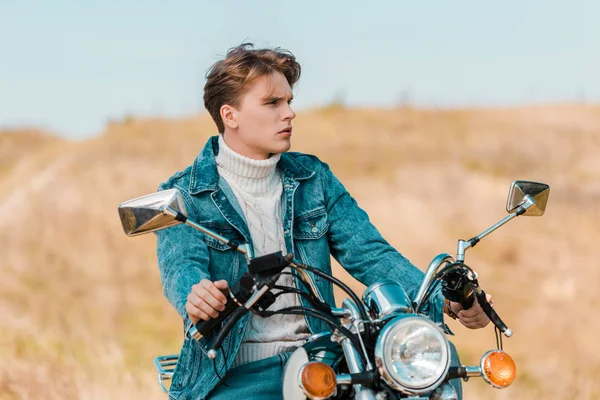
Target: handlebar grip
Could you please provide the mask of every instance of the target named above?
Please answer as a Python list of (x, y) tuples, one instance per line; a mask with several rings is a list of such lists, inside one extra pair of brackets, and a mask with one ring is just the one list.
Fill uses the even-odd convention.
[(198, 321), (195, 326), (197, 330), (203, 337), (210, 333), (216, 327), (222, 323), (238, 306), (235, 302), (231, 297), (228, 289), (224, 289), (220, 291), (226, 296), (227, 300), (224, 310), (219, 312), (218, 316), (216, 318), (212, 318), (206, 321), (202, 320)]
[(195, 328), (199, 334), (197, 340), (209, 334), (210, 333), (238, 308), (249, 299), (253, 291), (254, 281), (251, 275), (245, 273), (240, 280), (233, 285), (230, 289), (224, 289), (220, 291), (226, 296), (227, 300), (224, 311), (223, 309), (216, 318), (212, 318), (207, 321), (201, 320), (196, 323)]
[(471, 308), (474, 303), (474, 301), (475, 297), (473, 295), (464, 299), (460, 302), (462, 309), (466, 310), (470, 308)]
[(461, 378), (466, 378), (467, 376), (467, 369), (463, 366), (450, 366), (448, 372), (447, 379), (449, 380)]
[(487, 299), (486, 294), (482, 289), (476, 291), (477, 300), (485, 313), (495, 326), (503, 333), (508, 337), (512, 336), (512, 330), (508, 328), (491, 305), (489, 303)]

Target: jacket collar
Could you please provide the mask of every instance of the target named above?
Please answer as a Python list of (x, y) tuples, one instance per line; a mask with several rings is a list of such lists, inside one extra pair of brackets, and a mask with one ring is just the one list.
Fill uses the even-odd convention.
[[(189, 189), (190, 194), (194, 195), (204, 191), (214, 191), (218, 188), (219, 178), (216, 162), (216, 157), (219, 151), (218, 142), (218, 136), (214, 136), (210, 138), (201, 152), (194, 161), (191, 171)], [(287, 153), (283, 153), (277, 166), (280, 169), (282, 176), (290, 178), (294, 180), (302, 180), (307, 179), (313, 176), (315, 172), (309, 168), (292, 155)]]

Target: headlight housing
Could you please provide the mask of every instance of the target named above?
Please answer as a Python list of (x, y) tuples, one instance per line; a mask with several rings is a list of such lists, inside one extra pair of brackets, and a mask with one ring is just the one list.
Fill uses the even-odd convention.
[(408, 394), (419, 394), (433, 390), (440, 384), (447, 374), (450, 363), (450, 348), (449, 343), (442, 331), (431, 321), (425, 317), (416, 315), (401, 316), (392, 320), (382, 329), (376, 343), (375, 358), (382, 378), (393, 388)]

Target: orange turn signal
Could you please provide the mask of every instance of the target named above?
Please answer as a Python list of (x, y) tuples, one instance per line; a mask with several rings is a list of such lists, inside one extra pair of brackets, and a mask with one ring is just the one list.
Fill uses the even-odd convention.
[(497, 388), (504, 388), (510, 385), (514, 380), (516, 376), (516, 365), (513, 359), (506, 352), (499, 350), (494, 350), (485, 354), (482, 359), (481, 364), (482, 376), (488, 383)]
[(313, 361), (304, 365), (300, 371), (300, 383), (306, 395), (311, 399), (326, 399), (335, 394), (336, 386), (336, 376), (334, 370), (327, 364), (320, 362)]

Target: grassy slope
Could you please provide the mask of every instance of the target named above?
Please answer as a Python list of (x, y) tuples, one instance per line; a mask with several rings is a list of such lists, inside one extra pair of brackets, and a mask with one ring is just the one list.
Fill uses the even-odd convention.
[[(593, 398), (600, 395), (600, 385), (594, 379), (600, 371), (600, 356), (589, 350), (597, 347), (596, 332), (600, 324), (591, 317), (600, 311), (594, 288), (600, 277), (596, 267), (600, 194), (600, 107), (558, 105), (500, 110), (359, 110), (325, 109), (300, 114), (295, 124), (294, 150), (315, 153), (330, 164), (388, 240), (422, 269), (437, 252), (454, 252), (456, 239), (474, 236), (504, 216), (504, 203), (510, 182), (515, 179), (542, 180), (552, 186), (547, 214), (542, 219), (520, 219), (490, 236), (468, 254), (467, 260), (480, 274), (482, 284), (494, 295), (495, 306), (516, 334), (504, 346), (517, 358), (519, 373), (515, 386), (500, 392), (473, 381), (466, 385), (467, 398), (528, 398), (553, 394), (554, 398)], [(46, 398), (165, 398), (155, 384), (151, 358), (178, 350), (182, 324), (161, 294), (152, 237), (125, 238), (115, 210), (120, 201), (153, 191), (159, 183), (191, 162), (215, 128), (205, 115), (185, 120), (133, 120), (109, 126), (101, 137), (83, 142), (64, 142), (36, 132), (32, 137), (0, 132), (0, 241), (3, 251), (0, 266), (3, 276), (0, 316), (4, 322), (0, 337), (0, 399), (37, 398), (42, 391)], [(452, 324), (464, 362), (476, 363), (480, 354), (494, 345), (492, 328), (474, 332)]]

